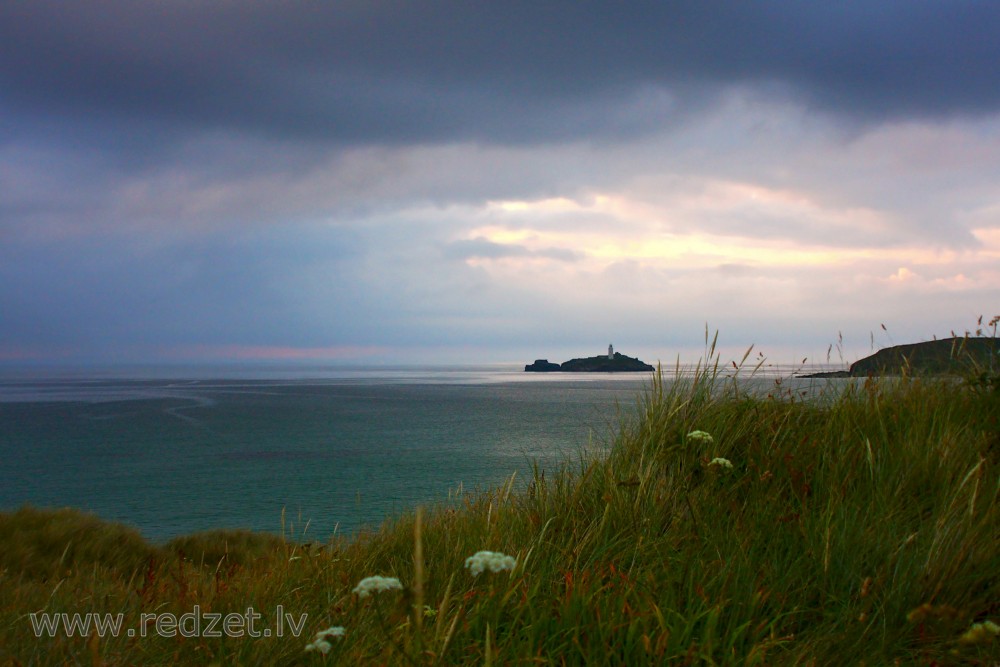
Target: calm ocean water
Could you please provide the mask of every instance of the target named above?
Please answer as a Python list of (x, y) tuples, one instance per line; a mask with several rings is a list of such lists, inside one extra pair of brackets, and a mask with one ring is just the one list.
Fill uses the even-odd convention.
[(0, 376), (0, 509), (9, 510), (26, 503), (47, 507), (74, 506), (136, 527), (153, 541), (213, 527), (280, 531), (282, 509), (298, 530), (309, 520), (307, 538), (324, 539), (336, 530), (349, 535), (364, 525), (375, 526), (389, 513), (446, 499), (450, 490), (494, 487), (517, 470), (520, 480), (528, 478), (532, 459), (549, 471), (587, 450), (598, 450), (608, 443), (618, 409), (632, 410), (649, 374), (601, 375), (526, 374), (510, 368), (423, 369), (283, 370), (214, 371), (203, 369), (135, 369), (124, 379), (93, 371), (46, 377), (36, 372)]

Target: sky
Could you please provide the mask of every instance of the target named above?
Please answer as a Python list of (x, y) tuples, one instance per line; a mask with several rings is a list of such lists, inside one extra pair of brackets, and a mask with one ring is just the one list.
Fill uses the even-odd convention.
[(615, 349), (652, 363), (696, 360), (715, 330), (726, 355), (753, 347), (774, 362), (851, 362), (881, 347), (964, 333), (1000, 310), (1000, 3), (962, 0), (561, 2), (289, 2), (190, 0), (72, 2), (36, 0), (0, 3), (0, 364), (270, 362), (367, 364), (561, 361)]

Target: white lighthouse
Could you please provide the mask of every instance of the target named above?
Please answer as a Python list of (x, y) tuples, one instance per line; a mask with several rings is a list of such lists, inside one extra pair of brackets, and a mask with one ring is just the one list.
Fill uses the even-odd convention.
[(613, 360), (614, 356), (613, 347), (610, 343), (608, 349), (608, 358), (609, 360)]

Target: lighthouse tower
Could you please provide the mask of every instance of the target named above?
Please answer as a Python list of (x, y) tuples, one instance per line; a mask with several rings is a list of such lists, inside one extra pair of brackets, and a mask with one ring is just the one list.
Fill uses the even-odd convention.
[(614, 356), (613, 347), (610, 343), (608, 349), (608, 358), (609, 360), (613, 360)]

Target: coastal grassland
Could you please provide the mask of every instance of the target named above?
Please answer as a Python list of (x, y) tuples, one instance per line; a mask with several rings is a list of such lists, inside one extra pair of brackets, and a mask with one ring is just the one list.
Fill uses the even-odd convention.
[[(640, 400), (636, 418), (623, 419), (607, 455), (568, 463), (558, 475), (537, 470), (524, 488), (511, 481), (492, 492), (465, 496), (461, 504), (405, 513), (352, 540), (305, 544), (302, 535), (273, 536), (234, 532), (204, 533), (153, 546), (130, 530), (72, 511), (23, 510), (0, 515), (0, 664), (445, 664), (992, 665), (1000, 661), (1000, 641), (989, 624), (1000, 620), (1000, 394), (992, 386), (951, 380), (907, 379), (851, 381), (803, 396), (780, 385), (756, 394), (710, 367), (690, 377), (656, 377)], [(253, 639), (245, 637), (35, 637), (27, 614), (33, 611), (122, 613), (124, 628), (137, 628), (141, 612), (185, 614), (196, 605), (204, 612), (241, 613), (251, 606), (263, 616), (256, 627), (275, 627), (274, 609), (308, 616), (302, 635)], [(473, 575), (464, 566), (468, 557), (484, 548), (515, 557), (514, 570)], [(370, 574), (395, 577), (403, 587), (362, 598), (351, 590)], [(343, 626), (344, 637), (329, 637), (329, 653), (303, 650), (327, 626)]]

